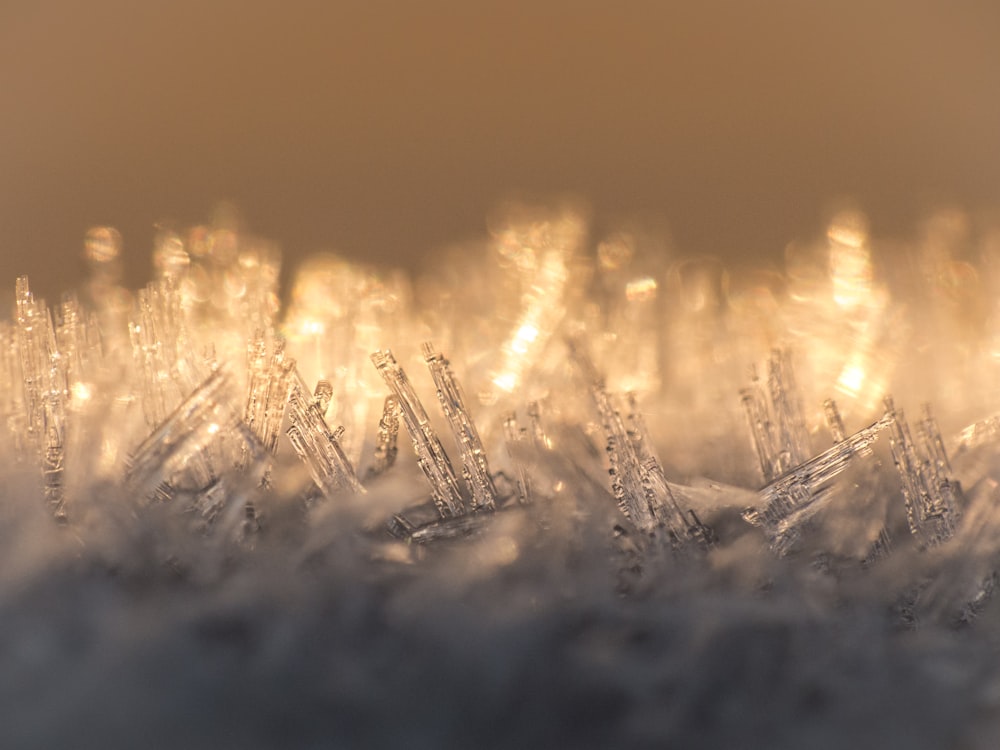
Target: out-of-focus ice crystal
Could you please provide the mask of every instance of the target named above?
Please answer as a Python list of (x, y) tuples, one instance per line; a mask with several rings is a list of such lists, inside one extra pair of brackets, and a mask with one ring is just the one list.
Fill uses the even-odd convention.
[(65, 462), (66, 411), (69, 386), (66, 369), (68, 364), (58, 350), (51, 314), (44, 302), (35, 300), (29, 288), (27, 277), (19, 277), (16, 284), (17, 341), (26, 414), (27, 442), (41, 466), (45, 498), (56, 517), (64, 516), (63, 474)]
[(532, 502), (533, 496), (531, 477), (523, 455), (530, 440), (527, 430), (518, 425), (516, 414), (512, 411), (504, 419), (504, 429), (505, 443), (509, 457), (513, 465), (516, 478), (517, 494), (519, 502), (526, 504)]

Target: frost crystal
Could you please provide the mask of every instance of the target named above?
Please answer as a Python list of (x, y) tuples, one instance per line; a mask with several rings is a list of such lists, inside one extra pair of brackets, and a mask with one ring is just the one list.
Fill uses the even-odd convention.
[(286, 433), (298, 456), (306, 465), (314, 482), (328, 498), (346, 490), (357, 493), (364, 492), (353, 467), (340, 444), (339, 434), (331, 431), (323, 417), (329, 400), (329, 384), (320, 383), (311, 397), (304, 381), (296, 371), (293, 377), (288, 404), (288, 414), (289, 426)]
[(378, 424), (378, 428), (375, 441), (375, 449), (373, 463), (369, 468), (367, 478), (372, 479), (388, 471), (394, 465), (398, 451), (397, 443), (398, 437), (400, 408), (398, 399), (393, 395), (389, 395), (384, 399), (383, 412)]
[(526, 504), (532, 502), (533, 494), (531, 478), (524, 458), (524, 454), (530, 441), (528, 431), (518, 425), (516, 414), (512, 411), (504, 419), (504, 430), (505, 444), (508, 455), (513, 465), (516, 477), (517, 493), (519, 502)]
[(44, 302), (36, 301), (29, 289), (27, 277), (19, 277), (16, 285), (17, 343), (25, 403), (27, 439), (41, 466), (45, 498), (56, 517), (65, 516), (63, 485), (63, 473), (65, 466), (66, 413), (68, 391), (67, 361), (58, 350), (51, 315)]
[(744, 408), (749, 424), (761, 471), (765, 482), (770, 482), (806, 460), (810, 456), (808, 433), (805, 428), (800, 401), (796, 388), (789, 354), (780, 350), (774, 350), (768, 361), (767, 397), (755, 374), (751, 386), (741, 392)]
[(451, 372), (448, 361), (439, 353), (435, 351), (431, 343), (425, 342), (422, 347), (426, 363), (436, 385), (438, 398), (443, 412), (450, 425), (461, 456), (464, 479), (471, 492), (471, 511), (480, 509), (491, 510), (495, 509), (497, 493), (488, 465), (485, 451), (475, 425), (467, 408), (458, 383)]
[(398, 364), (389, 350), (374, 352), (370, 357), (386, 384), (399, 400), (402, 416), (413, 443), (419, 465), (431, 485), (433, 501), (442, 517), (461, 516), (466, 512), (452, 465), (436, 433), (431, 426), (425, 410), (404, 371)]
[(633, 408), (630, 418), (633, 430), (627, 429), (620, 412), (615, 406), (596, 368), (578, 341), (570, 341), (571, 353), (587, 382), (593, 399), (599, 413), (606, 438), (613, 494), (621, 510), (640, 530), (655, 534), (664, 528), (674, 546), (683, 547), (693, 538), (706, 542), (713, 536), (694, 515), (688, 520), (678, 506), (664, 475), (662, 467), (650, 448), (650, 443), (640, 414)]
[[(191, 490), (197, 492), (207, 491), (219, 480), (222, 468), (208, 448), (213, 441), (220, 439), (240, 424), (228, 401), (228, 393), (232, 386), (231, 377), (225, 369), (217, 368), (177, 406), (131, 455), (127, 463), (126, 478), (133, 491), (140, 497), (162, 500), (171, 499), (179, 491)], [(241, 431), (239, 436), (248, 448), (256, 447), (257, 442), (248, 431)]]
[(962, 492), (957, 482), (950, 478), (950, 469), (936, 423), (927, 408), (919, 426), (920, 445), (915, 444), (911, 436), (910, 429), (902, 410), (897, 410), (891, 397), (885, 397), (886, 414), (892, 417), (891, 443), (893, 459), (900, 478), (909, 528), (922, 547), (933, 547), (951, 538), (955, 531), (958, 518), (958, 500)]
[(268, 342), (263, 332), (258, 331), (248, 345), (248, 364), (249, 380), (243, 420), (268, 452), (276, 453), (285, 408), (293, 386), (294, 360), (286, 357), (283, 342), (276, 341), (271, 344), (272, 354), (268, 354)]
[(877, 434), (893, 423), (893, 417), (889, 413), (867, 427), (837, 443), (829, 449), (792, 469), (760, 490), (761, 507), (746, 509), (743, 519), (764, 529), (768, 536), (773, 550), (780, 555), (787, 553), (797, 540), (803, 523), (817, 513), (830, 494), (830, 482), (845, 470), (855, 457), (870, 455)]

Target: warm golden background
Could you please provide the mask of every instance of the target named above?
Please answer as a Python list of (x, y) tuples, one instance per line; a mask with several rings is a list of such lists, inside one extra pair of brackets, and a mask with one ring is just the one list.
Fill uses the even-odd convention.
[(76, 282), (82, 269), (77, 253), (86, 227), (106, 222), (122, 229), (132, 284), (145, 280), (155, 221), (171, 220), (181, 225), (204, 220), (219, 198), (237, 202), (251, 230), (280, 241), (291, 263), (310, 251), (330, 248), (380, 262), (412, 263), (442, 244), (483, 233), (485, 215), (497, 199), (515, 193), (574, 192), (591, 200), (600, 222), (635, 213), (665, 220), (679, 248), (731, 257), (778, 257), (787, 240), (816, 232), (829, 200), (852, 194), (871, 212), (875, 233), (906, 233), (926, 206), (953, 201), (976, 211), (1000, 205), (1000, 3), (903, 0), (631, 2), (385, 0), (304, 2), (102, 0), (51, 2), (0, 0), (0, 280), (26, 271), (47, 295)]

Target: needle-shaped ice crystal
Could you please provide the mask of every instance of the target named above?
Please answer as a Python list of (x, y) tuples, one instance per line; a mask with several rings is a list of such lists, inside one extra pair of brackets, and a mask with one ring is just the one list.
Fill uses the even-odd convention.
[(471, 493), (471, 507), (473, 511), (481, 509), (495, 510), (497, 494), (481, 439), (463, 398), (461, 387), (451, 371), (448, 360), (440, 353), (436, 351), (430, 342), (425, 342), (422, 347), (426, 363), (434, 380), (442, 411), (450, 425), (461, 456), (463, 477)]
[(152, 433), (130, 456), (126, 469), (126, 482), (141, 499), (154, 495), (166, 500), (172, 494), (169, 485), (174, 476), (182, 470), (197, 473), (196, 484), (208, 488), (218, 477), (214, 467), (207, 464), (199, 454), (209, 441), (233, 426), (236, 420), (226, 406), (225, 396), (231, 385), (231, 378), (226, 370), (219, 368), (211, 373)]
[(900, 477), (908, 524), (911, 532), (917, 539), (921, 547), (933, 547), (947, 540), (954, 534), (958, 518), (958, 501), (961, 491), (958, 483), (950, 477), (950, 469), (937, 426), (928, 409), (920, 423), (918, 435), (921, 439), (921, 445), (915, 443), (902, 410), (897, 410), (891, 397), (887, 396), (885, 402), (887, 413), (892, 416), (891, 444), (893, 459)]
[(351, 463), (344, 452), (337, 434), (330, 430), (323, 415), (325, 409), (320, 406), (324, 389), (319, 387), (317, 396), (311, 396), (300, 375), (295, 370), (288, 405), (288, 417), (290, 424), (287, 430), (287, 435), (300, 459), (305, 463), (313, 480), (326, 496), (330, 497), (344, 490), (360, 493), (364, 492)]
[(65, 462), (66, 410), (69, 387), (66, 370), (67, 362), (59, 352), (51, 314), (44, 302), (35, 300), (29, 288), (27, 277), (19, 277), (16, 282), (17, 339), (27, 423), (28, 442), (41, 466), (45, 498), (54, 514), (60, 518), (64, 516), (63, 474)]
[(368, 469), (367, 478), (370, 479), (379, 476), (387, 471), (394, 465), (398, 452), (398, 438), (400, 409), (399, 401), (395, 395), (389, 395), (384, 400), (383, 411), (378, 425), (372, 466)]
[(628, 408), (628, 436), (641, 463), (644, 484), (648, 495), (656, 500), (651, 502), (657, 516), (663, 521), (675, 536), (686, 534), (707, 543), (714, 537), (714, 533), (691, 511), (685, 516), (671, 490), (661, 463), (655, 452), (643, 415), (639, 410), (634, 392), (627, 395)]
[(504, 431), (505, 445), (515, 473), (518, 501), (523, 504), (532, 503), (532, 486), (530, 474), (524, 459), (524, 455), (530, 442), (530, 438), (526, 429), (519, 426), (514, 412), (510, 412), (504, 419), (503, 427)]
[(762, 527), (770, 539), (772, 548), (779, 555), (787, 553), (797, 540), (802, 524), (818, 512), (830, 495), (830, 482), (845, 470), (855, 457), (870, 455), (873, 444), (879, 433), (893, 422), (892, 416), (888, 413), (875, 422), (841, 441), (822, 453), (795, 467), (760, 490), (761, 506), (745, 510), (743, 516), (749, 523)]
[(751, 386), (740, 392), (758, 460), (765, 482), (770, 482), (808, 459), (810, 455), (808, 433), (805, 427), (800, 401), (788, 352), (774, 349), (768, 361), (767, 396), (755, 373)]
[(262, 331), (258, 331), (248, 346), (248, 365), (249, 377), (246, 406), (244, 412), (244, 421), (268, 451), (274, 453), (277, 447), (282, 419), (292, 386), (295, 361), (286, 356), (283, 342), (275, 342), (272, 353), (268, 355), (267, 341)]
[(652, 453), (641, 417), (633, 410), (633, 430), (629, 430), (606, 388), (603, 379), (578, 340), (569, 340), (571, 354), (587, 382), (591, 395), (599, 413), (606, 438), (612, 484), (612, 492), (622, 512), (641, 530), (655, 534), (661, 529), (665, 529), (673, 546), (682, 547), (693, 537), (699, 537), (700, 522), (691, 524), (677, 505), (658, 461)]
[(425, 410), (406, 374), (389, 350), (382, 350), (372, 353), (371, 359), (387, 386), (399, 400), (402, 417), (413, 443), (419, 465), (431, 485), (434, 503), (442, 517), (459, 516), (465, 513), (465, 506), (461, 496), (453, 467), (436, 433), (431, 426)]

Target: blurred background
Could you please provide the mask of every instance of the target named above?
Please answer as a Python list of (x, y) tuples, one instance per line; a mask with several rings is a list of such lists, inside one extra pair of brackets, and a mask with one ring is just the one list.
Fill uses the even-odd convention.
[(484, 235), (487, 214), (499, 199), (571, 193), (589, 201), (599, 228), (634, 216), (668, 230), (675, 246), (685, 253), (712, 253), (733, 262), (778, 260), (787, 241), (819, 233), (830, 202), (851, 195), (871, 214), (874, 235), (906, 235), (927, 208), (952, 203), (980, 213), (1000, 204), (1000, 4), (988, 0), (932, 3), (913, 0), (626, 2), (526, 0), (340, 0), (336, 2), (204, 0), (0, 0), (0, 280), (28, 272), (36, 289), (50, 296), (80, 280), (82, 236), (89, 226), (108, 223), (122, 230), (129, 283), (145, 282), (156, 224), (205, 222), (220, 199), (237, 204), (249, 230), (279, 242), (289, 267), (316, 250), (332, 250), (374, 262), (414, 267), (448, 244)]

